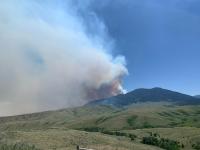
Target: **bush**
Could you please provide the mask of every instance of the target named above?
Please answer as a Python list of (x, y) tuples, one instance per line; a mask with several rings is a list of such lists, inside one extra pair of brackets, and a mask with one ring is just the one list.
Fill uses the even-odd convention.
[(127, 124), (128, 122), (129, 126), (133, 127), (135, 124), (135, 122), (137, 118), (137, 116), (132, 116), (127, 119)]
[(105, 128), (93, 127), (89, 127), (87, 128), (83, 128), (79, 129), (87, 132), (98, 132), (109, 135), (122, 136), (123, 136), (127, 137), (131, 139), (131, 141), (134, 141), (137, 136), (133, 134), (129, 133), (127, 133), (116, 131), (110, 131), (103, 129)]
[(79, 130), (83, 130), (89, 132), (101, 132), (105, 129), (97, 127), (85, 127), (87, 128), (82, 128)]
[(133, 141), (134, 141), (137, 136), (133, 134), (129, 134), (130, 139)]
[(164, 149), (169, 150), (179, 150), (179, 149), (184, 147), (184, 145), (179, 143), (179, 142), (172, 140), (163, 138), (159, 138), (161, 137), (157, 134), (154, 134), (150, 133), (152, 134), (148, 137), (143, 137), (142, 142), (144, 144), (152, 145), (157, 146)]
[(200, 142), (199, 142), (197, 143), (196, 143), (192, 145), (193, 149), (198, 150), (200, 150)]
[(147, 122), (144, 122), (143, 124), (143, 128), (154, 128), (154, 126), (153, 126)]
[(135, 140), (135, 139), (137, 136), (133, 134), (129, 133), (127, 133), (116, 131), (102, 131), (102, 133), (110, 135), (121, 136), (127, 137), (131, 139), (132, 141)]
[(96, 127), (90, 127), (86, 128), (79, 129), (82, 130), (89, 132), (100, 132), (104, 134), (118, 136), (122, 136), (130, 138), (132, 141), (135, 140), (135, 139), (137, 136), (133, 134), (127, 133), (116, 131), (109, 131), (102, 128)]

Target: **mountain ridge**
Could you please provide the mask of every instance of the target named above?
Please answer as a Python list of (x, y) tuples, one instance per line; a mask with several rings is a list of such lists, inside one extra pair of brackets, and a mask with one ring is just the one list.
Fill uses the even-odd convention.
[(200, 104), (200, 99), (189, 95), (178, 92), (165, 89), (157, 87), (154, 88), (148, 89), (143, 88), (137, 89), (134, 90), (125, 94), (122, 94), (108, 98), (104, 99), (102, 99), (90, 102), (87, 104), (85, 105), (107, 105), (116, 106), (118, 107), (132, 105), (130, 104), (141, 102), (163, 102), (161, 101), (168, 102), (172, 102), (181, 105)]
[(197, 95), (193, 97), (200, 98), (200, 95)]

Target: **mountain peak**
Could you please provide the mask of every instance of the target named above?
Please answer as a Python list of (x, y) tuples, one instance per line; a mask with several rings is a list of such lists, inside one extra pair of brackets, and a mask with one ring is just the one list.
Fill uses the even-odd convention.
[(146, 89), (144, 88), (136, 89), (126, 94), (116, 96), (108, 98), (90, 102), (89, 105), (105, 105), (120, 106), (125, 106), (130, 105), (134, 103), (143, 102), (170, 102), (175, 103), (180, 105), (184, 105), (200, 103), (200, 101), (198, 98), (190, 96), (190, 95), (183, 94), (178, 92), (172, 91), (158, 87), (154, 87), (156, 88)]

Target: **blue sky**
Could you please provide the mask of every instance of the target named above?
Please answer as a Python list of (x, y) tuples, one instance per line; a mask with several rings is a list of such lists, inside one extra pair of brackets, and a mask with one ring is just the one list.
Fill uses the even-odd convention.
[(94, 3), (93, 8), (97, 14), (104, 22), (108, 29), (109, 34), (115, 41), (117, 53), (123, 54), (126, 58), (129, 72), (129, 76), (125, 78), (124, 85), (129, 90), (142, 87), (146, 88), (157, 87), (161, 87), (186, 93), (193, 95), (200, 93), (200, 17), (200, 1), (196, 0), (135, 0), (131, 1), (125, 0), (124, 1), (120, 0), (111, 1), (105, 1), (97, 3), (99, 4)]

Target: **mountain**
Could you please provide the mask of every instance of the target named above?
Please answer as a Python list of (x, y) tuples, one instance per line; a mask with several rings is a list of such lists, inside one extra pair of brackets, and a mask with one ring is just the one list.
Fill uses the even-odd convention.
[[(183, 94), (159, 88), (155, 88), (151, 89), (138, 89), (124, 95), (120, 95), (107, 99), (96, 101), (85, 106), (51, 111), (7, 117), (0, 117), (0, 150), (3, 143), (4, 148), (6, 143), (10, 148), (14, 143), (13, 147), (19, 146), (20, 143), (24, 148), (16, 148), (22, 150), (27, 150), (26, 146), (33, 146), (39, 149), (44, 150), (56, 149), (59, 150), (71, 150), (76, 149), (76, 145), (83, 147), (101, 150), (105, 149), (108, 150), (129, 150), (134, 148), (138, 150), (163, 150), (158, 147), (141, 144), (141, 140), (144, 138), (148, 138), (153, 132), (163, 139), (180, 141), (184, 146), (183, 150), (187, 150), (191, 149), (195, 143), (194, 141), (200, 141), (200, 117), (200, 105), (196, 105), (200, 101), (196, 98)], [(190, 104), (194, 103), (195, 105), (174, 105), (172, 104)], [(120, 106), (129, 106), (127, 107), (113, 107), (109, 105)], [(137, 102), (144, 102), (132, 105), (130, 105)]]
[(88, 105), (107, 105), (116, 106), (118, 107), (132, 105), (130, 104), (141, 102), (172, 102), (181, 105), (200, 104), (200, 99), (199, 99), (195, 97), (177, 92), (171, 91), (166, 89), (158, 88), (153, 88), (151, 89), (137, 89), (133, 91), (126, 94), (122, 94), (112, 97), (104, 99), (93, 101), (87, 104)]
[(200, 95), (197, 95), (193, 97), (200, 98)]

